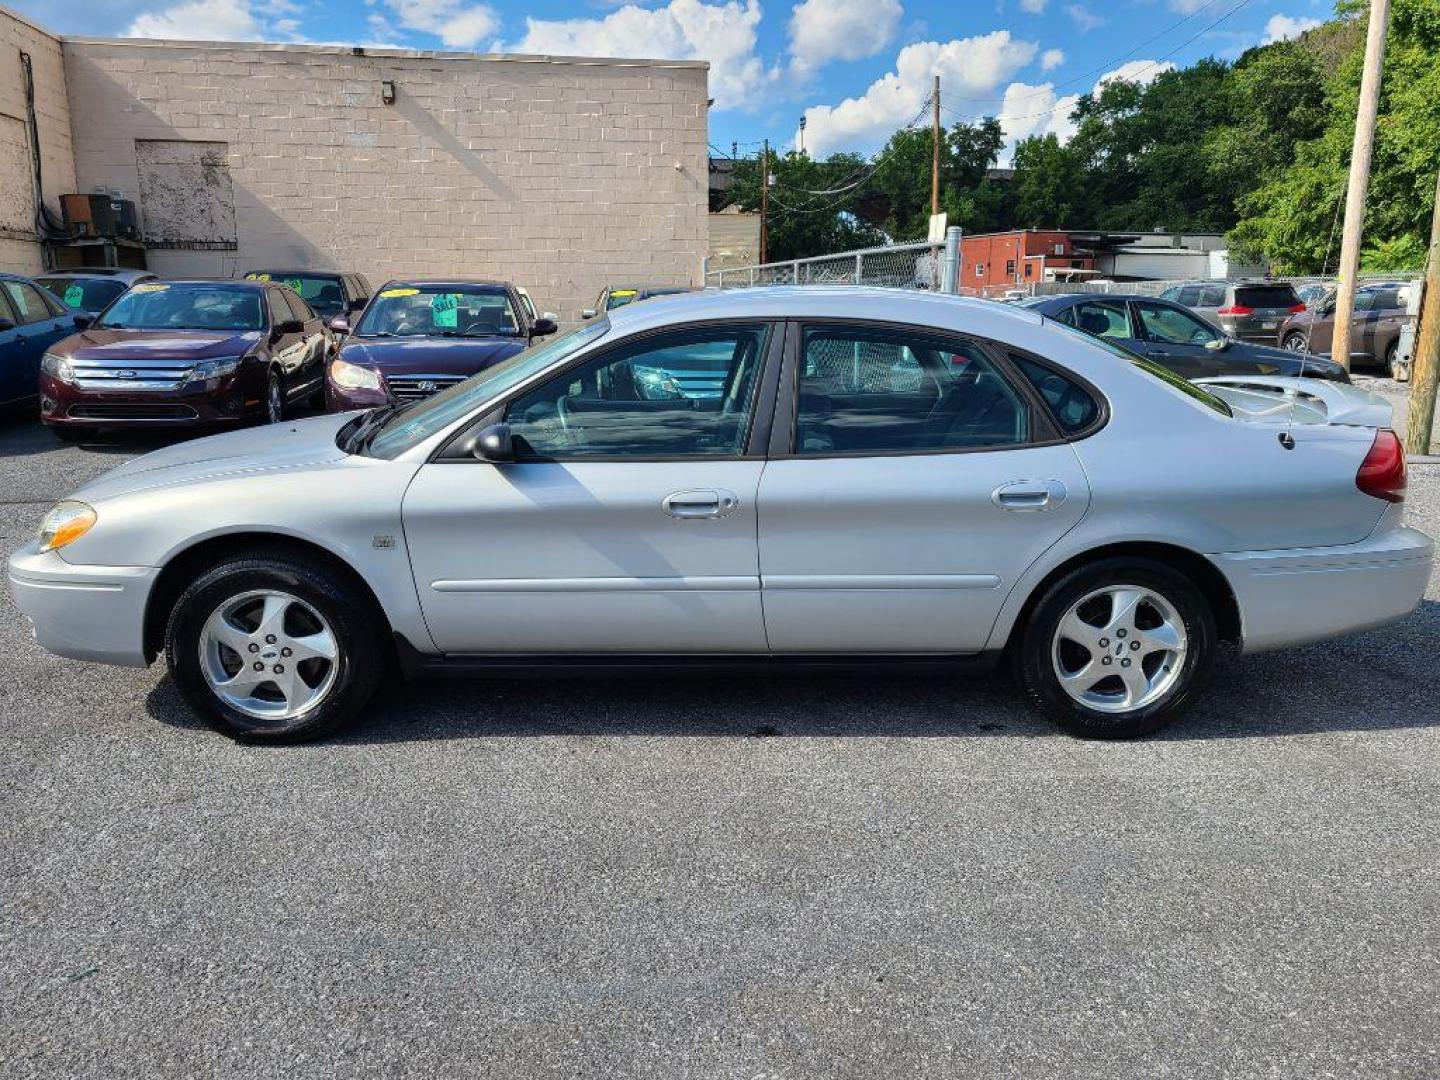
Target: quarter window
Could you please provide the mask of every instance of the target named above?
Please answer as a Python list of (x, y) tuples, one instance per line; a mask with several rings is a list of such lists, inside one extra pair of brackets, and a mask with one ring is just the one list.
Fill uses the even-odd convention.
[(767, 334), (763, 324), (666, 334), (611, 351), (564, 374), (512, 402), (505, 413), (520, 458), (736, 456), (743, 452), (753, 409), (754, 392)]
[(1031, 383), (1039, 393), (1058, 428), (1066, 435), (1073, 435), (1090, 427), (1099, 416), (1100, 406), (1093, 396), (1076, 380), (1020, 354), (1010, 353), (1009, 359)]
[(1022, 397), (981, 350), (973, 343), (923, 338), (879, 330), (813, 329), (805, 331), (803, 360), (799, 380), (793, 452), (801, 455), (858, 454), (994, 448), (1023, 444), (1030, 439), (1030, 415)]
[(1152, 302), (1137, 302), (1136, 306), (1145, 334), (1150, 340), (1162, 343), (1203, 345), (1220, 337), (1216, 332), (1194, 316), (1178, 308)]

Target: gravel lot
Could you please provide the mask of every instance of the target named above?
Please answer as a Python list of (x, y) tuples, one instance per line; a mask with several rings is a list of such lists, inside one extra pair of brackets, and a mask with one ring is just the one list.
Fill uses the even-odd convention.
[[(109, 669), (53, 659), (34, 646), (7, 598), (0, 602), (0, 873), (0, 1075), (7, 1077), (551, 1076), (705, 1078), (921, 1077), (1434, 1077), (1440, 1074), (1440, 700), (1435, 688), (1440, 579), (1432, 579), (1426, 603), (1401, 625), (1331, 644), (1222, 664), (1211, 693), (1176, 731), (1140, 744), (1092, 745), (1052, 734), (1002, 681), (928, 676), (415, 684), (394, 692), (343, 742), (296, 748), (243, 748), (193, 723), (161, 672)], [(55, 497), (148, 444), (65, 449), (28, 421), (0, 421), (0, 540), (13, 549)], [(1440, 535), (1440, 464), (1413, 468), (1410, 510), (1416, 524)]]

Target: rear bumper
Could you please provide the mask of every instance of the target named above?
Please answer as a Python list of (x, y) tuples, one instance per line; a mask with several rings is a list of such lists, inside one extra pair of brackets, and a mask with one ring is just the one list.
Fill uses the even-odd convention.
[(1434, 560), (1434, 542), (1425, 534), (1410, 528), (1394, 528), (1355, 545), (1229, 553), (1209, 556), (1230, 584), (1240, 607), (1244, 652), (1248, 653), (1307, 643), (1386, 624), (1408, 615), (1423, 598)]
[(39, 554), (33, 541), (10, 556), (8, 574), (13, 600), (31, 627), (35, 640), (46, 650), (63, 657), (118, 665), (144, 667), (148, 662), (144, 652), (143, 633), (145, 607), (159, 569), (147, 567), (72, 566), (54, 552)]

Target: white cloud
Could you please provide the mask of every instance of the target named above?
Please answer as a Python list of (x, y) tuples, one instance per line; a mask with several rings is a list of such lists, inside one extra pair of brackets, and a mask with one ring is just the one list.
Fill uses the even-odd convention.
[(1301, 34), (1322, 24), (1321, 20), (1305, 16), (1288, 16), (1281, 14), (1271, 16), (1266, 25), (1263, 44), (1268, 44), (1297, 37)]
[(494, 9), (483, 3), (467, 4), (457, 0), (386, 0), (388, 6), (394, 13), (401, 27), (434, 35), (447, 47), (455, 49), (470, 49), (499, 30), (499, 19)]
[(526, 19), (526, 34), (519, 41), (503, 45), (504, 49), (523, 53), (709, 60), (709, 86), (717, 108), (753, 108), (763, 104), (762, 91), (777, 78), (777, 72), (767, 69), (755, 52), (756, 30), (762, 16), (758, 0), (727, 0), (721, 3), (706, 3), (701, 0), (672, 0), (667, 4), (652, 10), (629, 4), (601, 18), (581, 18), (562, 20)]
[(1041, 67), (1042, 71), (1050, 71), (1064, 63), (1066, 57), (1062, 49), (1053, 48), (1045, 51), (1042, 56), (1041, 61)]
[(1095, 14), (1086, 6), (1081, 3), (1073, 3), (1065, 6), (1065, 13), (1083, 34), (1105, 24), (1106, 20), (1102, 17)]
[(1035, 14), (1039, 14), (1043, 13), (1046, 7), (1048, 0), (1020, 0), (1019, 5), (1022, 10), (1028, 13)]
[(875, 149), (897, 129), (911, 121), (929, 95), (935, 73), (942, 77), (942, 96), (947, 88), (961, 97), (991, 91), (1034, 60), (1038, 50), (1036, 43), (1014, 39), (1007, 30), (999, 30), (988, 34), (945, 42), (921, 42), (904, 47), (897, 56), (895, 69), (871, 84), (863, 95), (833, 105), (814, 106), (805, 110), (807, 148), (812, 155), (820, 158), (840, 149)]
[(246, 0), (193, 0), (155, 12), (145, 12), (136, 17), (124, 33), (129, 37), (193, 40), (209, 40), (234, 41), (257, 40), (263, 37), (262, 28)]
[[(1000, 159), (1008, 162), (1017, 141), (1030, 136), (1052, 134), (1063, 144), (1075, 134), (1075, 123), (1069, 118), (1079, 100), (1080, 94), (1057, 95), (1053, 83), (1030, 85), (1020, 82), (1013, 82), (1006, 87), (999, 117), (1007, 140)], [(1091, 93), (1098, 93), (1108, 82), (1123, 81), (1147, 84), (1163, 72), (1174, 69), (1174, 63), (1136, 60), (1102, 74), (1092, 88)]]
[(804, 0), (794, 7), (789, 25), (790, 50), (798, 75), (811, 72), (832, 60), (853, 60), (876, 54), (893, 40), (903, 15), (900, 0)]
[(1175, 64), (1167, 61), (1161, 62), (1150, 60), (1133, 60), (1101, 75), (1093, 88), (1093, 92), (1098, 93), (1107, 82), (1133, 82), (1142, 85), (1147, 85), (1164, 72), (1175, 70)]

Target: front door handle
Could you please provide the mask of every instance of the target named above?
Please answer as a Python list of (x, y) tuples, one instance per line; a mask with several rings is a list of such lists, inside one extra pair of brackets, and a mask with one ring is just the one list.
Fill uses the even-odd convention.
[(677, 518), (703, 519), (724, 517), (738, 507), (739, 499), (733, 492), (722, 489), (693, 489), (673, 493), (662, 500), (662, 509), (671, 516)]
[(1024, 480), (1011, 482), (996, 488), (992, 494), (992, 502), (1001, 509), (1013, 511), (1040, 511), (1057, 507), (1065, 501), (1067, 490), (1062, 481), (1051, 479), (1047, 480)]

